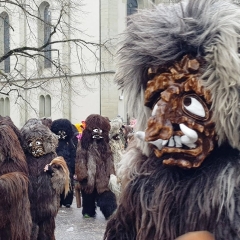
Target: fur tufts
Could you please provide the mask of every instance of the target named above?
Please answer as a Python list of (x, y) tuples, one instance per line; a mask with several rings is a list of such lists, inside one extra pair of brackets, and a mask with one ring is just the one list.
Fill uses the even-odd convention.
[[(240, 6), (229, 1), (219, 0), (199, 0), (167, 5), (161, 4), (150, 10), (141, 10), (137, 13), (130, 16), (128, 26), (123, 36), (121, 47), (118, 52), (117, 59), (118, 65), (115, 80), (123, 89), (127, 99), (129, 111), (139, 120), (136, 130), (143, 130), (146, 126), (146, 122), (150, 115), (150, 111), (143, 107), (144, 103), (143, 94), (148, 80), (147, 73), (149, 67), (168, 66), (181, 59), (184, 55), (188, 54), (203, 60), (202, 69), (202, 84), (210, 90), (212, 95), (212, 108), (214, 113), (213, 117), (216, 122), (216, 130), (219, 137), (219, 146), (227, 139), (233, 147), (240, 149), (240, 135), (238, 134), (240, 127), (239, 117), (240, 113), (239, 103), (240, 71), (240, 60), (238, 50), (240, 47)], [(141, 143), (141, 148), (144, 147), (145, 154), (149, 154), (148, 148)]]
[(21, 130), (22, 140), (23, 146), (22, 146), (25, 151), (27, 151), (28, 147), (28, 144), (29, 140), (40, 138), (44, 139), (43, 144), (45, 154), (53, 152), (54, 153), (55, 153), (58, 142), (58, 139), (56, 135), (46, 126), (42, 124), (40, 120), (34, 120), (30, 119), (22, 128)]
[(64, 190), (65, 196), (66, 196), (70, 189), (69, 187), (70, 185), (70, 181), (69, 170), (67, 165), (63, 157), (57, 157), (53, 159), (50, 163), (50, 165), (57, 165), (61, 167), (64, 174), (63, 173), (65, 180)]
[(54, 120), (51, 125), (51, 131), (55, 133), (57, 135), (59, 130), (64, 130), (66, 134), (66, 140), (68, 140), (68, 141), (73, 138), (73, 128), (71, 122), (67, 119), (56, 119), (58, 120)]

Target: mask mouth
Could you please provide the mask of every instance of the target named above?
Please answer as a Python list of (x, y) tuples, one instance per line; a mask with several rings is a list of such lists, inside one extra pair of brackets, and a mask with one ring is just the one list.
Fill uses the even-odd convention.
[[(197, 147), (197, 145), (196, 143), (198, 139), (198, 135), (196, 131), (188, 127), (184, 124), (179, 124), (179, 127), (180, 131), (174, 131), (174, 133), (169, 139), (165, 140), (159, 138), (159, 139), (147, 141), (148, 142), (156, 146), (158, 150), (162, 150), (165, 147), (174, 148), (193, 149)], [(145, 140), (145, 132), (137, 132), (136, 135), (139, 139), (144, 140)]]
[(91, 138), (96, 139), (102, 139), (103, 137), (99, 135), (93, 135), (93, 137)]
[(194, 130), (182, 123), (180, 124), (174, 124), (173, 130), (170, 137), (168, 139), (164, 139), (158, 138), (156, 134), (154, 137), (146, 137), (144, 132), (139, 131), (135, 134), (137, 138), (148, 143), (153, 146), (156, 157), (160, 158), (164, 157), (163, 164), (167, 165), (178, 166), (184, 168), (194, 168), (199, 167), (206, 157), (209, 152), (213, 150), (215, 143), (214, 130), (208, 137), (202, 128), (203, 131)]
[(44, 152), (42, 148), (37, 148), (39, 149), (35, 149), (31, 151), (31, 154), (35, 157), (40, 157), (44, 155)]

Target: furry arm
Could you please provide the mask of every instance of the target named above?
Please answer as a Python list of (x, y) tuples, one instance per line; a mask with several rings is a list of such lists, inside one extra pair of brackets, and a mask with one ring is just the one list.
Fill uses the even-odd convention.
[(80, 141), (77, 148), (77, 151), (75, 165), (75, 173), (77, 178), (77, 182), (78, 181), (82, 182), (81, 181), (88, 178), (87, 163), (87, 151), (85, 149), (81, 148), (81, 146)]
[(5, 228), (10, 222), (11, 228), (11, 233), (12, 239), (19, 239), (19, 240), (23, 239), (30, 240), (31, 222), (31, 218), (29, 208), (30, 208), (30, 204), (28, 196), (28, 178), (24, 173), (20, 172), (13, 172), (5, 174), (0, 177), (0, 229)]
[(114, 159), (112, 154), (108, 157), (107, 161), (109, 164), (108, 168), (109, 166), (109, 174), (110, 172), (109, 176), (109, 178), (111, 174), (116, 175), (115, 167), (114, 166)]
[(69, 190), (69, 171), (67, 165), (65, 161), (62, 157), (58, 157), (54, 159), (53, 159), (50, 164), (52, 171), (53, 171), (51, 180), (52, 182), (53, 187), (56, 191), (59, 194), (65, 191), (65, 194), (67, 194)]
[(117, 175), (121, 182), (123, 189), (127, 184), (127, 183), (133, 180), (138, 173), (138, 170), (140, 166), (144, 163), (147, 158), (137, 146), (137, 142), (138, 141), (134, 140), (130, 142), (127, 150), (125, 154), (123, 154), (122, 158), (119, 164), (119, 166), (117, 170)]

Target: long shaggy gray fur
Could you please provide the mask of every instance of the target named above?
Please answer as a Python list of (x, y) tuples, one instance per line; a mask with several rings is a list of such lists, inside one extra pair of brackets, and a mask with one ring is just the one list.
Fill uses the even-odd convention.
[(44, 148), (45, 154), (52, 153), (50, 152), (54, 153), (56, 152), (56, 148), (58, 144), (58, 137), (46, 126), (41, 123), (41, 122), (29, 120), (22, 128), (21, 130), (22, 138), (23, 145), (22, 146), (25, 151), (28, 149), (28, 141), (33, 139), (42, 138), (43, 142), (43, 146)]
[[(202, 84), (210, 90), (212, 95), (212, 101), (213, 117), (216, 124), (216, 129), (219, 139), (219, 146), (227, 139), (233, 147), (240, 149), (240, 137), (239, 133), (240, 123), (239, 119), (240, 111), (239, 105), (240, 67), (239, 49), (240, 45), (240, 7), (232, 1), (224, 0), (198, 0), (169, 5), (158, 5), (153, 9), (140, 11), (129, 18), (128, 26), (123, 36), (121, 47), (118, 52), (117, 63), (116, 81), (123, 89), (127, 98), (129, 110), (137, 119), (137, 130), (144, 130), (146, 127), (146, 122), (150, 115), (150, 110), (144, 106), (144, 100), (143, 96), (147, 81), (147, 71), (149, 67), (166, 66), (170, 65), (181, 58), (188, 53), (194, 57), (202, 57), (206, 63), (202, 68)], [(144, 153), (149, 154), (146, 145)]]
[(240, 178), (239, 163), (239, 150), (224, 145), (215, 149), (199, 168), (189, 170), (185, 170), (177, 167), (170, 168), (162, 164), (163, 158), (141, 156), (141, 150), (134, 147), (127, 153), (131, 162), (128, 167), (132, 168), (131, 173), (127, 170), (129, 175), (127, 176), (130, 181), (124, 182), (124, 187), (120, 199), (120, 203), (115, 215), (111, 218), (107, 225), (104, 239), (109, 240), (130, 240), (134, 239), (139, 240), (147, 239), (160, 240), (173, 240), (177, 237), (187, 232), (205, 230), (209, 231), (214, 234), (216, 240), (224, 240), (222, 239), (235, 240), (240, 239), (239, 222), (240, 222), (239, 193)]

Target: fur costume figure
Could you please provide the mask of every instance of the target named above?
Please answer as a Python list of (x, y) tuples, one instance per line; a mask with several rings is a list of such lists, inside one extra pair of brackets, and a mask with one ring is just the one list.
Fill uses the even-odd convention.
[(82, 204), (83, 206), (82, 213), (84, 217), (94, 217), (96, 214), (96, 202), (106, 219), (113, 213), (117, 206), (115, 194), (109, 189), (109, 185), (110, 175), (115, 173), (114, 168), (113, 155), (109, 143), (109, 137), (110, 125), (109, 120), (97, 114), (92, 114), (87, 117), (86, 122), (86, 126), (82, 134), (82, 138), (78, 145), (76, 161), (76, 167), (75, 171), (76, 175), (76, 180), (80, 182), (82, 195)]
[(122, 127), (124, 139), (125, 144), (124, 145), (124, 149), (126, 149), (128, 145), (129, 141), (131, 141), (133, 139), (134, 135), (133, 127), (132, 127), (129, 125), (125, 125)]
[(63, 159), (58, 159), (53, 162), (51, 161), (57, 157), (56, 153), (56, 149), (58, 141), (57, 137), (51, 130), (36, 119), (30, 119), (21, 129), (22, 142), (26, 157), (28, 166), (30, 183), (29, 192), (29, 196), (31, 207), (31, 214), (33, 223), (31, 236), (31, 240), (54, 240), (55, 220), (60, 204), (60, 193), (64, 191), (66, 192), (69, 185), (69, 174), (67, 166)]
[(42, 123), (43, 124), (50, 128), (51, 130), (52, 120), (51, 118), (44, 117), (40, 119)]
[(0, 239), (5, 240), (30, 240), (31, 229), (32, 223), (30, 211), (30, 204), (28, 196), (28, 170), (25, 156), (19, 141), (18, 137), (20, 137), (20, 132), (9, 117), (1, 117), (0, 120), (0, 187)]
[(67, 164), (70, 174), (71, 183), (70, 184), (70, 190), (67, 195), (64, 193), (61, 194), (61, 197), (60, 206), (65, 205), (63, 206), (69, 207), (72, 205), (73, 199), (73, 176), (75, 172), (75, 163), (77, 144), (77, 138), (75, 137), (76, 142), (74, 139), (75, 133), (77, 133), (78, 132), (74, 125), (67, 119), (58, 119), (53, 121), (51, 127), (51, 131), (57, 135), (58, 139), (58, 145), (56, 151), (57, 155), (63, 157)]
[(116, 176), (112, 174), (110, 177), (110, 182), (115, 182), (114, 185), (115, 187), (110, 189), (115, 193), (115, 194), (117, 198), (119, 197), (121, 190), (121, 185), (120, 180), (117, 176), (117, 172), (119, 164), (119, 163), (121, 160), (122, 154), (124, 149), (123, 134), (122, 130), (123, 124), (123, 123), (122, 119), (118, 117), (119, 118), (114, 119), (111, 121), (110, 122), (111, 128), (109, 134), (110, 141), (109, 143), (112, 151), (114, 163), (114, 167), (116, 175)]
[(114, 119), (110, 122), (111, 128), (109, 133), (110, 145), (113, 155), (115, 171), (116, 172), (118, 167), (118, 163), (119, 163), (121, 159), (121, 155), (124, 148), (124, 143), (123, 143), (121, 138), (123, 122), (122, 121), (120, 118), (116, 118), (118, 119)]
[(240, 239), (240, 118), (240, 57), (239, 53), (240, 45), (240, 6), (231, 1), (221, 0), (190, 0), (168, 5), (161, 4), (150, 9), (141, 10), (130, 17), (118, 54), (116, 81), (123, 89), (128, 102), (129, 111), (137, 118), (136, 137), (131, 143), (123, 157), (121, 168), (123, 187), (118, 208), (116, 212), (108, 222), (104, 239), (111, 240), (143, 240), (147, 239), (158, 240), (173, 240), (179, 236), (189, 232), (206, 230), (213, 234), (217, 240), (235, 240)]

